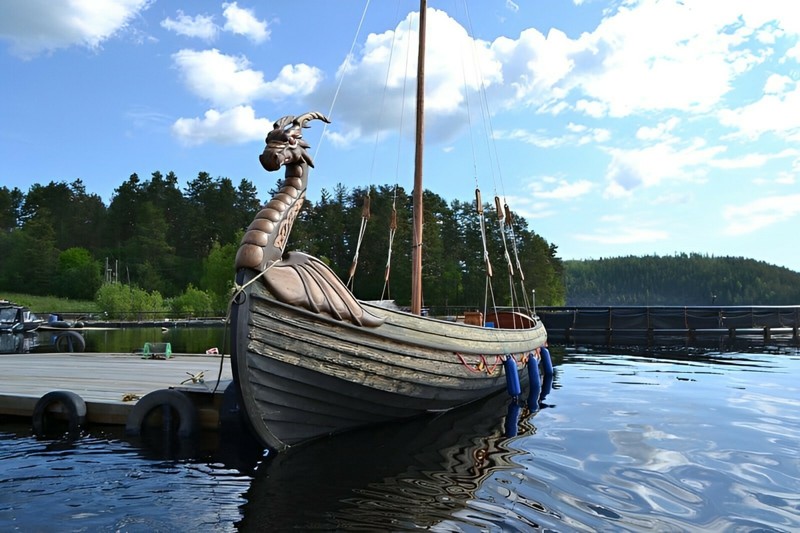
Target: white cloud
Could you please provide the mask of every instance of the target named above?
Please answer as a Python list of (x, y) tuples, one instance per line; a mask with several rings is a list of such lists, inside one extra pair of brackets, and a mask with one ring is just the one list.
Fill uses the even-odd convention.
[(219, 27), (213, 22), (213, 16), (205, 15), (198, 15), (194, 17), (186, 15), (179, 9), (175, 20), (168, 17), (161, 22), (162, 27), (168, 30), (184, 36), (203, 39), (209, 41), (213, 41), (217, 36), (219, 32)]
[(790, 83), (794, 85), (789, 91), (788, 87), (784, 92), (777, 92), (776, 86), (780, 83), (783, 87), (787, 87), (791, 84), (784, 78), (776, 82), (770, 83), (766, 88), (770, 90), (759, 100), (748, 105), (733, 109), (725, 109), (720, 111), (718, 115), (720, 122), (724, 125), (737, 129), (742, 136), (751, 139), (756, 139), (766, 133), (771, 133), (788, 138), (797, 138), (800, 131), (800, 115), (797, 111), (800, 107), (800, 85), (795, 82)]
[(197, 15), (193, 17), (185, 14), (182, 10), (178, 10), (175, 20), (168, 17), (161, 22), (161, 26), (180, 35), (212, 41), (216, 39), (220, 31), (224, 31), (243, 36), (256, 43), (260, 43), (269, 40), (271, 32), (266, 21), (258, 20), (251, 9), (240, 8), (236, 2), (222, 4), (223, 11), (221, 16), (226, 20), (222, 27), (215, 23), (213, 15)]
[(785, 59), (790, 59), (794, 61), (800, 61), (800, 42), (797, 43), (785, 53)]
[(276, 79), (265, 83), (260, 92), (263, 97), (275, 101), (281, 100), (289, 96), (296, 95), (304, 96), (314, 91), (322, 77), (322, 73), (318, 68), (303, 64), (296, 65), (286, 65), (282, 67)]
[(252, 102), (263, 88), (265, 83), (261, 72), (250, 69), (250, 62), (244, 57), (234, 57), (223, 54), (216, 49), (197, 51), (185, 49), (173, 54), (173, 60), (189, 90), (195, 94), (212, 102), (215, 106), (226, 107)]
[(88, 2), (53, 2), (49, 0), (5, 0), (0, 3), (0, 38), (11, 42), (11, 53), (23, 59), (31, 59), (42, 53), (73, 46), (81, 46), (96, 50), (104, 42), (128, 26), (129, 22), (141, 12), (148, 8), (153, 0), (95, 0)]
[(591, 101), (584, 99), (579, 99), (575, 106), (575, 109), (593, 118), (603, 118), (608, 112), (609, 106), (605, 103), (597, 100)]
[(552, 28), (546, 37), (534, 27), (523, 31), (517, 40), (501, 37), (491, 43), (491, 50), (494, 55), (503, 65), (503, 79), (514, 102), (523, 103), (537, 107), (565, 98), (568, 91), (563, 84), (574, 67), (574, 62), (570, 57), (580, 46), (559, 30)]
[(676, 139), (670, 134), (675, 128), (679, 124), (680, 120), (676, 117), (672, 117), (666, 121), (658, 124), (654, 127), (641, 126), (636, 133), (636, 138), (646, 141), (672, 141)]
[(546, 36), (535, 29), (524, 30), (517, 39), (502, 37), (492, 43), (492, 50), (502, 62), (504, 82), (513, 93), (514, 101), (548, 112), (574, 94), (574, 109), (595, 118), (606, 116), (623, 117), (644, 112), (667, 110), (704, 113), (714, 109), (728, 96), (738, 77), (765, 61), (774, 53), (774, 42), (787, 35), (796, 35), (800, 30), (787, 4), (770, 0), (762, 4), (733, 0), (719, 6), (707, 3), (646, 0), (623, 1), (617, 10), (608, 10), (607, 15), (594, 30), (573, 39), (557, 29), (550, 30)]
[(594, 187), (593, 183), (587, 180), (579, 180), (572, 182), (562, 179), (557, 180), (545, 180), (545, 184), (552, 186), (547, 189), (542, 185), (537, 183), (532, 189), (533, 196), (544, 199), (571, 200), (590, 193)]
[[(607, 105), (611, 116), (621, 117), (644, 111), (670, 109), (696, 112), (709, 110), (730, 90), (732, 78), (763, 60), (763, 55), (748, 49), (738, 50), (742, 38), (736, 30), (740, 10), (718, 9), (698, 3), (657, 2), (646, 0), (625, 5), (601, 23), (593, 33), (582, 35), (577, 42), (581, 48), (574, 53), (575, 68), (570, 83), (586, 95)], [(687, 84), (681, 80), (693, 80)]]
[(242, 35), (256, 43), (260, 43), (269, 39), (271, 33), (266, 22), (257, 19), (252, 10), (238, 7), (237, 2), (223, 3), (223, 16), (227, 19), (223, 29), (239, 35)]
[(787, 76), (776, 74), (772, 74), (767, 79), (765, 83), (764, 90), (764, 94), (779, 94), (784, 92), (795, 83), (789, 76)]
[(182, 50), (173, 55), (173, 60), (189, 90), (212, 104), (214, 108), (207, 111), (202, 118), (180, 118), (172, 125), (172, 132), (183, 144), (195, 145), (213, 141), (223, 143), (245, 142), (262, 137), (265, 130), (271, 128), (270, 121), (257, 118), (250, 104), (256, 100), (265, 99), (277, 101), (294, 96), (303, 96), (314, 90), (321, 78), (321, 73), (318, 69), (305, 65), (285, 65), (274, 80), (265, 81), (262, 73), (251, 68), (247, 58), (227, 56), (213, 49), (204, 51)]
[(293, 95), (305, 95), (314, 90), (321, 78), (321, 73), (318, 69), (304, 65), (285, 65), (275, 80), (265, 82), (263, 73), (250, 68), (250, 62), (244, 57), (236, 57), (225, 55), (215, 49), (200, 51), (184, 49), (173, 55), (173, 60), (189, 90), (198, 96), (209, 101), (216, 107), (227, 108), (241, 104), (248, 104), (258, 99), (280, 100)]
[[(514, 37), (500, 37), (490, 43), (471, 39), (460, 25), (441, 10), (429, 10), (429, 54), (427, 92), (429, 141), (453, 135), (454, 120), (465, 100), (462, 64), (475, 64), (466, 54), (476, 52), (493, 111), (512, 110), (518, 114), (526, 105), (535, 112), (556, 115), (575, 110), (592, 118), (619, 117), (667, 112), (674, 117), (653, 129), (642, 128), (639, 133), (641, 140), (667, 140), (678, 124), (691, 126), (681, 112), (706, 115), (724, 107), (740, 77), (770, 58), (776, 48), (772, 43), (800, 30), (799, 25), (790, 21), (786, 5), (769, 0), (757, 6), (746, 1), (734, 0), (718, 7), (699, 2), (628, 0), (606, 13), (596, 28), (573, 39), (557, 28), (544, 33), (532, 27)], [(383, 91), (391, 45), (395, 44), (381, 124), (398, 124), (400, 109), (411, 109), (412, 91), (406, 90), (406, 106), (401, 103), (404, 80), (414, 77), (414, 54), (406, 71), (405, 46), (415, 41), (416, 14), (412, 14), (392, 31), (370, 35), (362, 48), (341, 67), (339, 73), (347, 72), (338, 112), (339, 121), (368, 135), (376, 128), (375, 111), (360, 105), (366, 97)], [(526, 135), (526, 141), (537, 146), (552, 146), (574, 141), (555, 137), (543, 129)], [(580, 143), (609, 141), (612, 126), (601, 125), (597, 130), (601, 137), (582, 137)], [(469, 70), (467, 84), (471, 92), (480, 86)], [(783, 121), (792, 121), (800, 114), (784, 113)], [(769, 82), (769, 89), (778, 89), (778, 79)]]
[[(356, 55), (350, 57), (338, 68), (337, 77), (345, 76), (344, 85), (337, 103), (337, 124), (351, 130), (359, 129), (366, 138), (372, 139), (376, 129), (400, 123), (400, 112), (414, 113), (414, 86), (416, 74), (417, 13), (411, 13), (392, 30), (377, 34), (370, 34)], [(426, 138), (431, 141), (453, 138), (454, 132), (466, 122), (452, 119), (464, 113), (465, 86), (477, 104), (476, 93), (482, 86), (489, 87), (502, 81), (500, 61), (493, 56), (486, 42), (470, 38), (465, 29), (443, 11), (428, 8), (428, 51), (426, 65)], [(366, 101), (376, 101), (377, 94), (383, 102), (383, 109), (362, 105)]]
[(697, 138), (688, 145), (680, 148), (671, 142), (664, 142), (637, 149), (624, 149), (614, 148), (607, 150), (612, 158), (606, 170), (607, 187), (605, 197), (616, 198), (630, 195), (635, 188), (654, 186), (666, 180), (697, 180), (705, 177), (707, 164), (717, 155), (725, 151), (724, 146), (707, 146), (703, 140)]
[(591, 128), (587, 126), (573, 123), (568, 123), (566, 127), (568, 132), (561, 136), (550, 136), (540, 131), (534, 132), (526, 130), (520, 128), (512, 130), (499, 130), (495, 131), (495, 138), (501, 140), (516, 140), (542, 148), (550, 148), (567, 145), (578, 146), (593, 143), (601, 144), (606, 142), (611, 138), (611, 134), (609, 130), (602, 128)]
[(207, 111), (202, 118), (180, 118), (172, 126), (173, 135), (183, 144), (189, 146), (198, 145), (210, 142), (225, 144), (248, 142), (263, 138), (264, 132), (272, 129), (272, 120), (256, 118), (253, 108), (246, 106), (238, 106), (223, 112), (212, 110)]
[(723, 217), (727, 223), (725, 230), (726, 234), (735, 236), (749, 234), (779, 223), (786, 222), (800, 215), (800, 194), (764, 197), (742, 205), (728, 205), (723, 212)]

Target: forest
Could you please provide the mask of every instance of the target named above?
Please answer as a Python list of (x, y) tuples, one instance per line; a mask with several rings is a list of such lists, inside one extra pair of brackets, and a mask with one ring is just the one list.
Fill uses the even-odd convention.
[(739, 257), (715, 257), (706, 255), (681, 253), (671, 256), (633, 256), (591, 260), (569, 260), (564, 263), (567, 304), (572, 306), (661, 305), (695, 306), (722, 305), (800, 305), (800, 273), (760, 261)]
[[(155, 172), (147, 180), (133, 174), (115, 190), (108, 207), (98, 195), (87, 191), (81, 180), (32, 185), (27, 192), (0, 186), (0, 290), (78, 299), (109, 297), (109, 285), (131, 287), (157, 298), (144, 299), (140, 306), (160, 306), (160, 301), (202, 295), (210, 308), (202, 312), (224, 313), (234, 280), (233, 261), (242, 234), (262, 205), (255, 186), (246, 179), (237, 184), (224, 177), (214, 178), (202, 171), (181, 190), (176, 174)], [(332, 191), (322, 190), (318, 202), (306, 202), (294, 225), (287, 250), (300, 250), (325, 260), (361, 299), (395, 299), (399, 305), (407, 305), (410, 292), (411, 195), (396, 186), (347, 187), (339, 183)], [(424, 190), (425, 203), (423, 292), (426, 307), (483, 308), (486, 291), (486, 271), (479, 217), (473, 201), (448, 201)], [(565, 302), (563, 266), (555, 247), (529, 228), (525, 219), (511, 212), (500, 222), (492, 206), (485, 205), (486, 246), (493, 273), (491, 288), (496, 305), (508, 305), (519, 289), (509, 283), (506, 248), (515, 271), (521, 267), (527, 297), (535, 289), (537, 305), (560, 305)], [(385, 284), (391, 221), (397, 221), (392, 246), (389, 282)], [(351, 269), (358, 248), (357, 269)], [(364, 211), (365, 200), (370, 204), (369, 214)]]
[[(0, 291), (100, 301), (105, 310), (135, 301), (139, 311), (224, 314), (234, 281), (233, 262), (242, 234), (262, 205), (252, 181), (236, 183), (201, 172), (181, 189), (176, 174), (153, 172), (148, 180), (133, 174), (115, 189), (109, 205), (86, 190), (81, 180), (32, 185), (27, 192), (0, 186)], [(525, 295), (514, 291), (514, 298), (529, 297), (534, 289), (536, 305), (800, 305), (800, 272), (741, 257), (715, 257), (701, 254), (560, 260), (556, 244), (549, 243), (512, 212), (500, 221), (493, 203), (483, 205), (487, 251), (493, 274), (490, 285), (496, 305), (509, 305), (513, 291), (524, 290), (509, 282), (508, 251), (516, 279), (519, 279), (517, 262), (524, 276)], [(411, 199), (405, 189), (389, 185), (350, 188), (338, 183), (332, 191), (323, 190), (315, 203), (307, 200), (295, 223), (287, 249), (300, 250), (325, 260), (361, 300), (392, 299), (407, 306), (411, 278)], [(423, 303), (441, 313), (484, 308), (487, 282), (480, 218), (474, 201), (448, 201), (425, 190)], [(393, 220), (395, 227), (389, 264), (390, 232)]]

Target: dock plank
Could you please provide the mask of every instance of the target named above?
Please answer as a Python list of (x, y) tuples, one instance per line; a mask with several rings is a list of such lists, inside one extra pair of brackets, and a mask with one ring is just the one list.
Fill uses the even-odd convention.
[[(224, 359), (220, 374), (220, 355), (174, 354), (170, 359), (143, 359), (137, 354), (83, 353), (32, 353), (28, 354), (0, 354), (0, 415), (30, 416), (37, 400), (50, 391), (65, 390), (75, 392), (86, 402), (89, 420), (103, 423), (124, 424), (128, 413), (135, 404), (135, 400), (124, 401), (123, 398), (133, 396), (140, 398), (155, 390), (175, 388), (190, 392), (211, 393), (217, 381), (227, 384), (232, 378), (229, 356)], [(216, 418), (216, 412), (200, 412), (204, 426), (214, 426)], [(204, 371), (204, 383), (181, 383)], [(208, 407), (202, 407), (200, 411), (209, 411)]]

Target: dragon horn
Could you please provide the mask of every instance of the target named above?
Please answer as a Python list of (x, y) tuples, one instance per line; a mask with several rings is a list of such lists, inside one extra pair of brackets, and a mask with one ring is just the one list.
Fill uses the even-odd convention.
[(280, 129), (284, 128), (288, 124), (295, 123), (295, 117), (290, 115), (289, 116), (285, 116), (275, 121), (273, 125), (273, 129)]
[[(293, 123), (298, 126), (302, 128), (306, 128), (309, 121), (315, 119), (321, 120), (326, 123), (332, 122), (324, 115), (318, 112), (309, 112), (294, 118)], [(289, 118), (288, 116), (283, 118)]]

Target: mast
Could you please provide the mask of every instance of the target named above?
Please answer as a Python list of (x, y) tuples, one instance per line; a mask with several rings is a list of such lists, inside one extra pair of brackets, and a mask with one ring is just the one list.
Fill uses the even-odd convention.
[(424, 90), (425, 56), (426, 18), (427, 0), (420, 0), (418, 59), (416, 105), (415, 171), (414, 176), (413, 205), (412, 291), (411, 300), (411, 313), (421, 315), (422, 299), (422, 255), (423, 233), (423, 217), (422, 186), (424, 123)]

